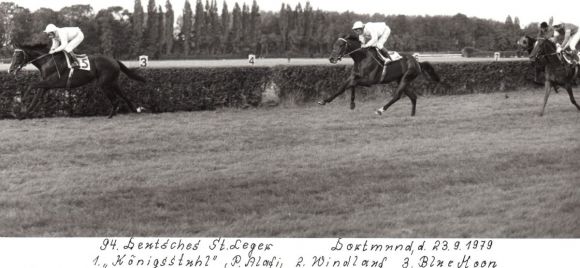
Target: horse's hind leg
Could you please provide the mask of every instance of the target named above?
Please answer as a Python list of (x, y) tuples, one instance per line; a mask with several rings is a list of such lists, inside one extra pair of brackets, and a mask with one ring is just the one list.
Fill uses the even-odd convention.
[(122, 91), (118, 82), (117, 80), (111, 87), (113, 92), (118, 96), (122, 98), (132, 112), (137, 112), (133, 104), (126, 96)]
[(389, 107), (400, 99), (404, 93), (405, 89), (407, 86), (407, 82), (403, 80), (402, 80), (397, 89), (395, 92), (394, 97), (385, 105), (379, 109), (375, 112), (378, 115), (382, 115), (382, 113), (386, 111)]
[(565, 88), (567, 91), (570, 98), (571, 103), (576, 106), (577, 109), (580, 110), (580, 106), (577, 103), (574, 97), (572, 89), (570, 85), (567, 85)]
[(111, 110), (108, 116), (109, 119), (116, 115), (117, 114), (118, 106), (118, 100), (116, 97), (115, 93), (111, 90), (112, 86), (108, 85), (104, 85), (100, 87), (107, 98), (108, 98), (111, 104)]
[(412, 111), (411, 116), (415, 116), (416, 110), (417, 95), (415, 93), (408, 89), (405, 89), (404, 91), (405, 95), (407, 95), (411, 101), (412, 105)]
[(355, 109), (356, 105), (355, 104), (356, 87), (351, 87), (351, 95), (350, 110)]

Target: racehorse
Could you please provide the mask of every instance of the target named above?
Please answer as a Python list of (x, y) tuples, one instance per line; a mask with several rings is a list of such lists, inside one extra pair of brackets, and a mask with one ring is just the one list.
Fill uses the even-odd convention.
[[(529, 35), (525, 35), (520, 38), (517, 42), (517, 43), (520, 47), (520, 49), (525, 51), (530, 55), (532, 51), (537, 40)], [(542, 72), (543, 74), (544, 67), (539, 65), (532, 62), (532, 66), (534, 67), (535, 72), (534, 79), (534, 83), (541, 85), (543, 85), (543, 83), (539, 81), (539, 77), (540, 79)], [(555, 89), (556, 91), (557, 93), (557, 89)]]
[(88, 62), (83, 63), (90, 65), (90, 71), (82, 70), (75, 70), (68, 68), (66, 56), (64, 52), (58, 52), (53, 54), (49, 54), (49, 48), (46, 44), (26, 45), (14, 44), (15, 49), (9, 71), (9, 73), (16, 73), (25, 66), (30, 63), (40, 70), (42, 80), (28, 86), (24, 94), (26, 97), (31, 89), (39, 89), (31, 102), (25, 111), (25, 116), (34, 111), (46, 92), (47, 89), (68, 88), (74, 88), (82, 86), (96, 80), (98, 86), (109, 100), (111, 104), (111, 110), (107, 118), (111, 118), (116, 114), (119, 107), (118, 97), (124, 100), (127, 105), (132, 112), (136, 112), (135, 107), (120, 89), (119, 80), (120, 71), (124, 73), (130, 78), (145, 83), (145, 79), (126, 67), (123, 63), (110, 57), (100, 55), (88, 57)]
[(318, 104), (323, 105), (330, 102), (343, 93), (349, 88), (351, 89), (351, 99), (350, 108), (355, 109), (355, 90), (356, 86), (370, 86), (376, 84), (384, 84), (392, 82), (397, 82), (398, 86), (392, 99), (385, 105), (377, 110), (375, 113), (380, 115), (401, 98), (403, 94), (410, 98), (412, 105), (412, 109), (411, 116), (415, 116), (417, 96), (413, 91), (408, 88), (409, 84), (421, 73), (427, 74), (430, 79), (440, 83), (440, 79), (430, 63), (426, 62), (419, 63), (412, 55), (401, 53), (402, 59), (387, 63), (386, 74), (382, 80), (382, 75), (384, 63), (380, 57), (377, 50), (373, 48), (361, 48), (362, 44), (357, 35), (345, 35), (335, 41), (329, 60), (332, 64), (336, 63), (348, 54), (354, 61), (354, 66), (350, 75), (338, 92), (326, 99), (319, 101)]
[(578, 75), (578, 65), (574, 66), (562, 60), (560, 53), (557, 53), (556, 44), (548, 39), (538, 39), (532, 51), (529, 56), (532, 62), (544, 68), (545, 76), (545, 94), (544, 101), (540, 116), (544, 114), (545, 109), (552, 85), (564, 87), (568, 93), (571, 103), (576, 106), (577, 109), (580, 110), (580, 106), (577, 104), (573, 94), (572, 87)]

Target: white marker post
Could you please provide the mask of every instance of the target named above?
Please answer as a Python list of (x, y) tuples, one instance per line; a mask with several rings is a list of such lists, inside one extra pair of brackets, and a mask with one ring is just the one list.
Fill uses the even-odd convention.
[(255, 55), (253, 54), (249, 54), (248, 56), (248, 60), (251, 65), (254, 65), (255, 61)]
[(495, 51), (494, 56), (495, 61), (498, 61), (500, 57), (500, 52), (496, 52)]
[(148, 66), (148, 56), (146, 55), (142, 55), (140, 56), (139, 57), (139, 67), (144, 68)]

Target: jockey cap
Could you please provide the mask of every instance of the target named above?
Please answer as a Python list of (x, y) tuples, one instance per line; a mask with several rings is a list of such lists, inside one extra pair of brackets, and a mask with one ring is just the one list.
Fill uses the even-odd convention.
[(46, 33), (56, 32), (58, 28), (53, 24), (49, 24), (45, 27), (47, 28), (43, 31)]
[(364, 24), (360, 21), (356, 21), (353, 26), (352, 28), (353, 30), (357, 29), (361, 29), (364, 28)]

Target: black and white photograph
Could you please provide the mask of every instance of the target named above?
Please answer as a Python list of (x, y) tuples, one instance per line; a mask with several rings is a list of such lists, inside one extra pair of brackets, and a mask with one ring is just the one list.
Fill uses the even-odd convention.
[[(580, 4), (576, 1), (455, 1), (207, 0), (10, 0), (0, 2), (0, 238), (110, 237), (401, 238), (580, 238), (580, 60)], [(346, 240), (332, 241), (335, 248)]]

